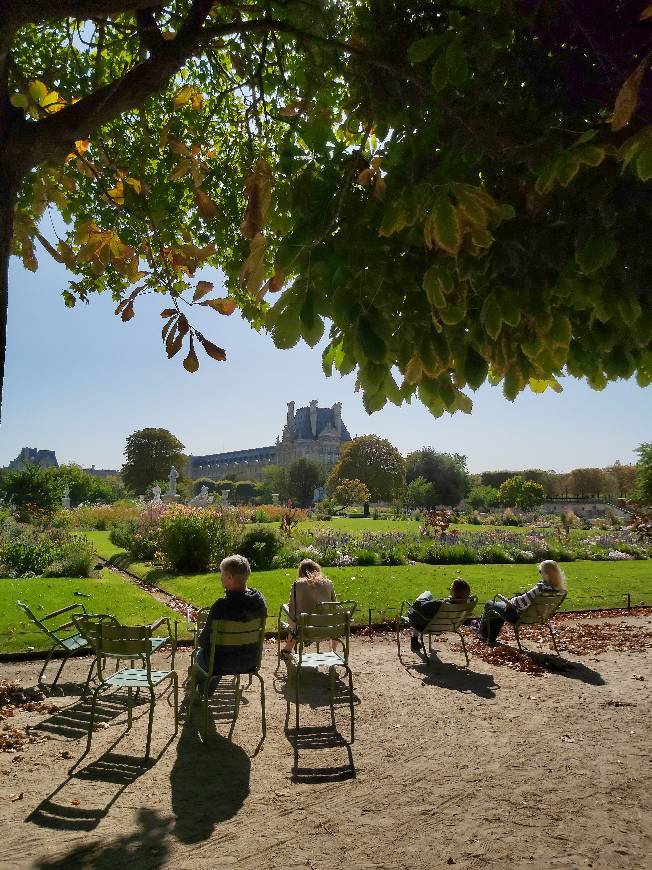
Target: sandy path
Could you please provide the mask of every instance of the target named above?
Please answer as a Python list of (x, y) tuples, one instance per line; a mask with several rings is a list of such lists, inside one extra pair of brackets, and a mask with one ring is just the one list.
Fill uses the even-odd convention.
[[(274, 648), (267, 646), (263, 670), (267, 686), (268, 734), (261, 751), (253, 756), (260, 734), (257, 687), (247, 692), (232, 744), (225, 739), (229, 725), (220, 720), (204, 749), (193, 728), (184, 728), (150, 769), (141, 765), (145, 726), (142, 707), (132, 732), (109, 750), (123, 732), (125, 717), (120, 703), (105, 704), (106, 727), (96, 733), (91, 754), (71, 780), (66, 771), (82, 751), (86, 710), (72, 695), (53, 699), (62, 709), (56, 714), (20, 713), (11, 724), (38, 723), (47, 741), (26, 746), (18, 755), (0, 754), (0, 868), (135, 868), (308, 868), (474, 868), (652, 868), (652, 813), (650, 716), (652, 709), (652, 650), (602, 653), (584, 658), (563, 654), (576, 667), (539, 676), (485, 663), (473, 656), (467, 673), (453, 642), (439, 645), (442, 658), (431, 671), (407, 650), (402, 667), (390, 638), (354, 638), (351, 657), (356, 692), (356, 740), (351, 748), (331, 731), (326, 678), (308, 677), (302, 710), (302, 727), (298, 781), (292, 781), (293, 747), (283, 734), (285, 679), (273, 679)], [(160, 752), (173, 733), (171, 712), (163, 699), (157, 707), (152, 751)], [(0, 675), (30, 686), (38, 669), (35, 662), (1, 666)], [(337, 704), (337, 725), (348, 736), (348, 706)], [(68, 679), (81, 678), (88, 664), (83, 659), (69, 664)], [(225, 692), (217, 700), (227, 709), (231, 695)], [(188, 657), (182, 653), (177, 670), (184, 672)]]

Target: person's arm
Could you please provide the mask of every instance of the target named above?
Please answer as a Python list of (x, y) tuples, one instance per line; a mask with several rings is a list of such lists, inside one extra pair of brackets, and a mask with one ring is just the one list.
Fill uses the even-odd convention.
[(294, 622), (296, 622), (296, 580), (292, 586), (289, 599), (288, 606), (289, 613), (290, 619)]
[(522, 612), (527, 609), (534, 600), (546, 590), (547, 586), (543, 581), (539, 581), (536, 585), (526, 592), (520, 595), (515, 596), (508, 601), (515, 607), (517, 611)]
[(333, 602), (337, 602), (337, 596), (332, 581), (329, 580), (330, 588), (330, 601)]

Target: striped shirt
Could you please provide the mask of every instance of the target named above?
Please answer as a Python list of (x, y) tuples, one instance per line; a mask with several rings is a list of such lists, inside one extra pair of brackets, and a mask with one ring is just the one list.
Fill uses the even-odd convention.
[(557, 591), (544, 579), (541, 579), (535, 586), (523, 594), (517, 595), (511, 598), (510, 602), (516, 609), (520, 613), (526, 610), (532, 604), (534, 600), (544, 594)]

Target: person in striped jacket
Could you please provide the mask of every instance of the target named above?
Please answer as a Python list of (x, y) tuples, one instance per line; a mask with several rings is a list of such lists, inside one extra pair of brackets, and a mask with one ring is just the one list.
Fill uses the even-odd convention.
[(546, 593), (566, 591), (566, 578), (555, 561), (551, 560), (545, 560), (538, 566), (540, 578), (536, 585), (524, 593), (508, 598), (498, 596), (502, 600), (486, 602), (478, 632), (481, 639), (491, 645), (495, 644), (505, 621), (515, 622), (520, 614), (526, 610), (537, 598)]

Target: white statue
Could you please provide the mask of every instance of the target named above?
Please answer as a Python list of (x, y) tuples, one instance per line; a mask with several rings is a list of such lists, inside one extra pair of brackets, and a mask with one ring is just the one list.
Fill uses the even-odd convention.
[(173, 466), (170, 471), (168, 479), (169, 481), (168, 490), (166, 495), (171, 496), (177, 496), (176, 487), (177, 479), (179, 475), (175, 468)]
[(153, 498), (152, 501), (154, 503), (161, 503), (161, 497), (162, 491), (160, 486), (157, 484), (152, 487)]
[(200, 507), (205, 507), (213, 503), (213, 497), (209, 495), (208, 487), (203, 484), (198, 494), (187, 503), (191, 506)]
[(63, 510), (70, 510), (71, 505), (71, 501), (69, 496), (70, 490), (70, 486), (65, 486), (63, 496), (61, 502)]
[(229, 488), (221, 491), (222, 504), (224, 505), (228, 505), (229, 503), (228, 499), (230, 492)]
[(208, 500), (208, 488), (205, 484), (201, 487), (199, 495), (202, 500)]
[(138, 499), (138, 503), (141, 505), (143, 505), (145, 500), (144, 497), (144, 495), (139, 495)]
[(279, 493), (272, 493), (272, 504), (274, 505), (278, 505), (279, 503)]

